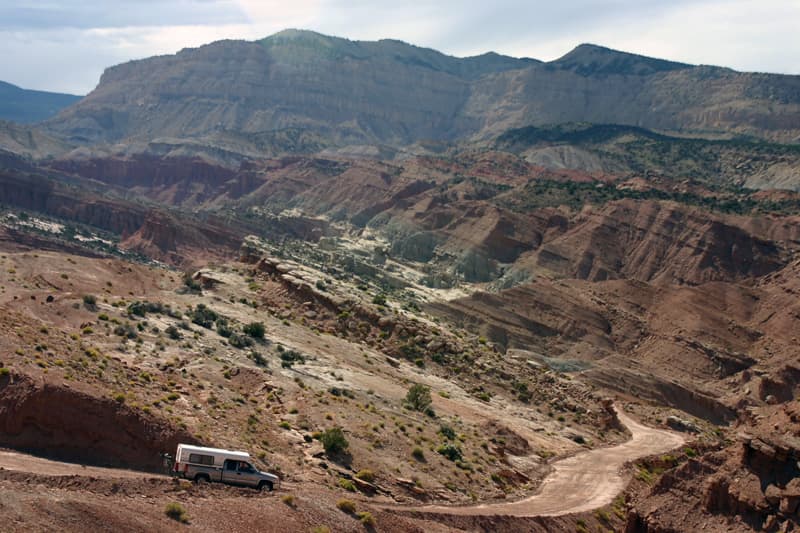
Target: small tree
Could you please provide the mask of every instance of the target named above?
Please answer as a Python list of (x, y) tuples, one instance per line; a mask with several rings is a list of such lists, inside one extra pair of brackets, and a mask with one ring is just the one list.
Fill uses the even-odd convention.
[(320, 437), (321, 442), (327, 455), (335, 455), (343, 452), (350, 446), (344, 434), (343, 430), (339, 427), (334, 427), (323, 432)]
[(421, 384), (414, 384), (409, 390), (405, 398), (405, 405), (409, 408), (421, 412), (427, 413), (430, 411), (432, 400), (429, 387)]

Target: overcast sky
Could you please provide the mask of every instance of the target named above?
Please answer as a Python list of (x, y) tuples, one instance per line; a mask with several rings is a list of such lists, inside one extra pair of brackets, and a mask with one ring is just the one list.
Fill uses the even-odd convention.
[(493, 0), (452, 0), (404, 2), (377, 0), (0, 0), (0, 79), (27, 88), (84, 94), (94, 89), (104, 68), (127, 60), (174, 52), (224, 38), (259, 39), (286, 28), (312, 29), (326, 34), (364, 40), (395, 38), (458, 56), (476, 55), (490, 50), (509, 55), (549, 60), (559, 57), (581, 43), (589, 42), (631, 52), (692, 63), (715, 64), (742, 70), (800, 74), (800, 0)]

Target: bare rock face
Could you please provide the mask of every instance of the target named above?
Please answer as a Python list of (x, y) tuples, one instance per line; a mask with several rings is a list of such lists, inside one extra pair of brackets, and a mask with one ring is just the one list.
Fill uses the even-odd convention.
[[(494, 136), (510, 128), (544, 123), (585, 122), (637, 125), (653, 129), (704, 132), (740, 132), (781, 140), (795, 140), (800, 134), (800, 77), (741, 73), (714, 67), (699, 67), (642, 57), (584, 44), (557, 61), (547, 63), (488, 54), (463, 60), (396, 41), (361, 42), (324, 36), (313, 32), (285, 31), (257, 42), (223, 41), (171, 55), (130, 62), (108, 69), (90, 95), (49, 122), (50, 129), (80, 142), (113, 141), (129, 138), (230, 138), (242, 133), (259, 135), (265, 144), (281, 143), (290, 151), (328, 145), (386, 144), (404, 146), (423, 139), (451, 140), (457, 138)], [(301, 131), (318, 134), (318, 141), (303, 140)]]
[(767, 406), (760, 413), (760, 420), (753, 426), (747, 426), (748, 434), (741, 434), (739, 441), (720, 450), (703, 453), (663, 475), (644, 497), (635, 502), (628, 518), (628, 531), (685, 531), (702, 529), (709, 531), (794, 531), (800, 524), (797, 512), (800, 501), (800, 442), (797, 437), (800, 432), (798, 408), (790, 403), (779, 406)]
[(572, 221), (569, 230), (557, 238), (544, 244), (534, 257), (536, 266), (549, 269), (563, 275), (595, 281), (625, 277), (646, 281), (668, 280), (694, 284), (720, 280), (733, 280), (753, 276), (762, 276), (780, 267), (782, 263), (780, 253), (776, 246), (721, 218), (713, 217), (707, 213), (667, 203), (619, 201), (599, 208), (587, 208)]

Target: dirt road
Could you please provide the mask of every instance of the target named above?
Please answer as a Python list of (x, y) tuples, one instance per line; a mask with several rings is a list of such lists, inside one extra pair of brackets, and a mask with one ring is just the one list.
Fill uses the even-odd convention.
[(619, 419), (632, 432), (632, 438), (621, 445), (587, 451), (553, 463), (553, 472), (545, 479), (539, 493), (520, 501), (462, 507), (430, 506), (408, 509), (413, 511), (468, 516), (504, 515), (522, 517), (545, 516), (555, 516), (588, 511), (607, 505), (624, 489), (626, 481), (622, 473), (622, 467), (627, 462), (645, 456), (667, 452), (682, 445), (686, 440), (678, 434), (645, 426), (635, 421), (620, 411)]
[(0, 468), (8, 470), (50, 476), (81, 476), (99, 478), (119, 479), (168, 478), (157, 474), (129, 470), (95, 467), (49, 460), (8, 450), (0, 449)]

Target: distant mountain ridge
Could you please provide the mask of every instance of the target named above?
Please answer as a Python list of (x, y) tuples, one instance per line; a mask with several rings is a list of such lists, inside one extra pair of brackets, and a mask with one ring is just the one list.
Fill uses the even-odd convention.
[(7, 120), (22, 123), (35, 123), (51, 118), (63, 109), (79, 101), (82, 97), (74, 95), (48, 92), (23, 89), (15, 85), (0, 81), (0, 120)]
[(260, 135), (291, 131), (312, 132), (329, 146), (376, 144), (403, 146), (425, 140), (451, 141), (492, 138), (510, 129), (533, 125), (584, 122), (637, 126), (660, 131), (712, 135), (749, 135), (784, 142), (800, 141), (800, 76), (742, 73), (723, 68), (686, 65), (585, 44), (552, 62), (512, 58), (492, 53), (461, 59), (395, 40), (355, 41), (299, 30), (286, 30), (258, 42), (222, 41), (170, 55), (134, 61), (107, 69), (95, 91), (48, 122), (52, 131), (83, 143), (112, 142), (161, 138), (230, 139), (232, 134)]

